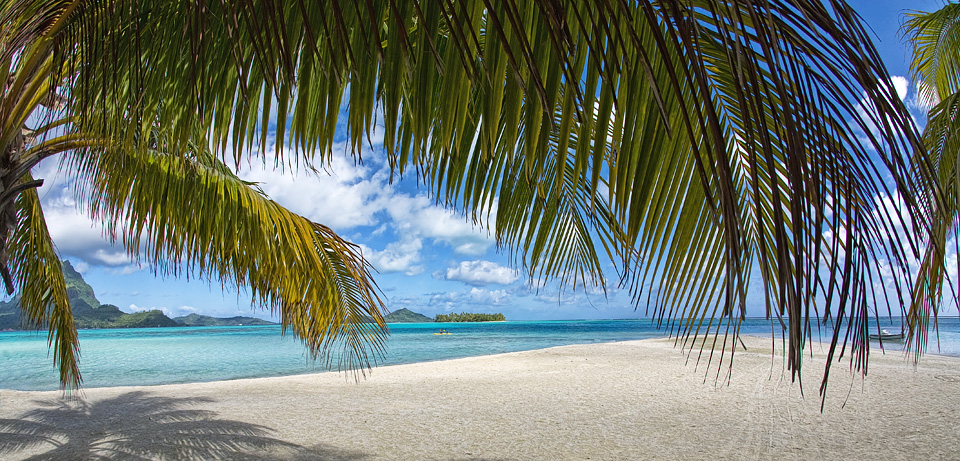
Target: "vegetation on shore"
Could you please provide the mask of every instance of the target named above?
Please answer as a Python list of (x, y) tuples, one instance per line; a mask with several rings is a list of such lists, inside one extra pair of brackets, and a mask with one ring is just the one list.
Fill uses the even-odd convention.
[(462, 313), (444, 314), (437, 314), (435, 318), (435, 322), (482, 322), (505, 321), (505, 316), (501, 313), (490, 314), (484, 313), (474, 313), (460, 312)]
[[(75, 324), (77, 329), (128, 328), (143, 328), (197, 326), (265, 325), (274, 324), (258, 318), (248, 317), (217, 318), (203, 315), (193, 314), (172, 319), (159, 310), (153, 310), (131, 313), (122, 312), (117, 306), (110, 304), (101, 304), (95, 295), (93, 289), (73, 267), (69, 261), (61, 261), (67, 289), (67, 293)], [(19, 297), (6, 302), (0, 302), (0, 330), (11, 330), (34, 329), (29, 323), (23, 320)]]
[(180, 326), (240, 326), (263, 325), (274, 325), (276, 323), (253, 317), (238, 316), (223, 318), (209, 316), (198, 314), (188, 314), (190, 315), (171, 318)]

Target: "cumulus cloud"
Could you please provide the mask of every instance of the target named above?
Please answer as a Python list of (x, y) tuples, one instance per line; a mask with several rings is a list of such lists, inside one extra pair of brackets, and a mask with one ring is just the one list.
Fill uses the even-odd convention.
[(169, 308), (163, 307), (151, 307), (139, 306), (135, 304), (130, 304), (128, 308), (130, 311), (135, 313), (155, 310), (159, 310), (165, 315), (169, 317), (175, 317), (172, 313)]
[(423, 272), (423, 268), (417, 264), (420, 260), (420, 251), (422, 248), (422, 241), (418, 238), (411, 238), (389, 243), (383, 251), (375, 250), (361, 244), (362, 255), (370, 262), (377, 271), (381, 273), (402, 272), (408, 275), (415, 275)]
[(519, 277), (519, 272), (511, 268), (505, 267), (490, 261), (482, 260), (474, 261), (462, 261), (457, 267), (447, 268), (445, 275), (445, 280), (454, 280), (476, 286), (482, 286), (492, 284), (498, 284), (505, 285), (515, 282)]
[[(241, 173), (242, 178), (258, 182), (262, 190), (278, 203), (314, 221), (328, 225), (340, 232), (361, 226), (376, 226), (373, 231), (352, 235), (356, 241), (368, 237), (380, 237), (392, 233), (400, 238), (381, 249), (364, 246), (364, 254), (380, 272), (420, 273), (423, 269), (416, 264), (421, 260), (420, 252), (427, 241), (448, 246), (457, 254), (475, 256), (483, 255), (495, 241), (486, 230), (474, 225), (461, 215), (439, 206), (425, 194), (412, 195), (400, 192), (397, 187), (389, 184), (389, 173), (385, 166), (372, 162), (365, 165), (356, 165), (351, 157), (335, 154), (325, 172), (314, 173), (307, 170), (292, 170), (261, 165), (247, 166)], [(365, 158), (377, 158), (370, 152)], [(334, 151), (343, 150), (336, 145)]]
[(500, 305), (505, 305), (510, 296), (506, 290), (489, 290), (478, 288), (472, 288), (469, 294), (471, 302), (475, 304)]
[(483, 312), (485, 306), (499, 306), (508, 305), (511, 298), (510, 293), (506, 290), (489, 290), (481, 288), (473, 288), (468, 292), (451, 292), (435, 293), (431, 295), (428, 304), (435, 307), (439, 307), (447, 312), (463, 310), (463, 305), (471, 305), (476, 310)]
[(262, 163), (248, 165), (238, 174), (245, 179), (256, 182), (267, 195), (290, 210), (311, 220), (341, 230), (377, 223), (375, 216), (383, 207), (382, 201), (386, 193), (383, 175), (374, 175), (369, 167), (355, 164), (352, 159), (339, 155), (333, 155), (330, 166), (324, 171), (314, 172), (304, 169), (292, 171), (288, 168), (273, 168)]
[(909, 82), (907, 78), (902, 76), (895, 76), (897, 75), (891, 77), (891, 82), (895, 89), (900, 99), (903, 100), (907, 97), (909, 85)]
[(410, 233), (439, 241), (451, 247), (458, 254), (475, 256), (484, 254), (490, 246), (494, 245), (494, 239), (486, 230), (474, 225), (465, 217), (461, 216), (450, 210), (440, 207), (425, 195), (421, 194), (414, 196), (398, 194), (391, 197), (386, 211), (393, 221), (396, 231), (401, 234)]

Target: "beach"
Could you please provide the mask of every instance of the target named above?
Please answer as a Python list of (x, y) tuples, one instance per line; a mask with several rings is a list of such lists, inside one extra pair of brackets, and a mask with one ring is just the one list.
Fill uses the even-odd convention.
[(960, 358), (926, 355), (917, 367), (900, 352), (872, 351), (867, 379), (851, 373), (847, 357), (833, 366), (823, 412), (818, 392), (826, 351), (816, 343), (813, 357), (805, 356), (802, 386), (791, 382), (780, 354), (772, 355), (770, 338), (744, 337), (745, 349), (738, 347), (728, 380), (728, 355), (720, 365), (716, 357), (710, 367), (667, 339), (566, 346), (524, 352), (374, 368), (364, 379), (336, 373), (155, 386), (83, 389), (81, 402), (62, 399), (59, 392), (0, 391), (0, 459), (85, 459), (93, 457), (167, 459), (203, 458), (240, 459), (820, 459), (940, 459), (960, 457)]

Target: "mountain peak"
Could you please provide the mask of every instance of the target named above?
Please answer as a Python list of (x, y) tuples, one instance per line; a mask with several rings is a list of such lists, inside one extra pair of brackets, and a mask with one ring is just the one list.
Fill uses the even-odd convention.
[(81, 275), (72, 265), (69, 261), (63, 259), (62, 266), (66, 286), (68, 291), (68, 295), (71, 299), (71, 304), (75, 303), (74, 299), (79, 299), (83, 301), (90, 307), (94, 309), (98, 308), (101, 304), (95, 295), (93, 288), (85, 281)]
[(414, 312), (406, 308), (401, 308), (385, 316), (385, 321), (389, 323), (416, 323), (433, 322), (433, 319), (419, 313)]

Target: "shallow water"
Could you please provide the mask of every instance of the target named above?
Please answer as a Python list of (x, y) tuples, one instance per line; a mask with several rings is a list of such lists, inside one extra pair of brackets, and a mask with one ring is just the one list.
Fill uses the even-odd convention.
[[(202, 327), (80, 330), (81, 360), (84, 387), (148, 385), (290, 375), (337, 369), (336, 356), (331, 367), (325, 361), (313, 362), (302, 344), (290, 335), (282, 336), (280, 326), (240, 326), (236, 327)], [(376, 361), (379, 366), (439, 360), (545, 348), (562, 345), (631, 340), (665, 336), (670, 330), (666, 326), (659, 329), (651, 320), (593, 320), (589, 321), (533, 321), (529, 322), (392, 324), (383, 355)], [(23, 390), (54, 390), (58, 388), (58, 377), (47, 348), (46, 334), (33, 332), (0, 332), (0, 388)], [(954, 318), (940, 320), (940, 349), (932, 336), (928, 352), (960, 355), (960, 322)], [(742, 326), (741, 333), (766, 335), (780, 330), (780, 326), (763, 319), (748, 319)], [(829, 331), (813, 331), (814, 339), (829, 340)], [(897, 350), (903, 347), (897, 343), (884, 343), (888, 350)], [(449, 331), (452, 335), (433, 335), (441, 329)], [(883, 328), (892, 329), (888, 320), (880, 322)]]

